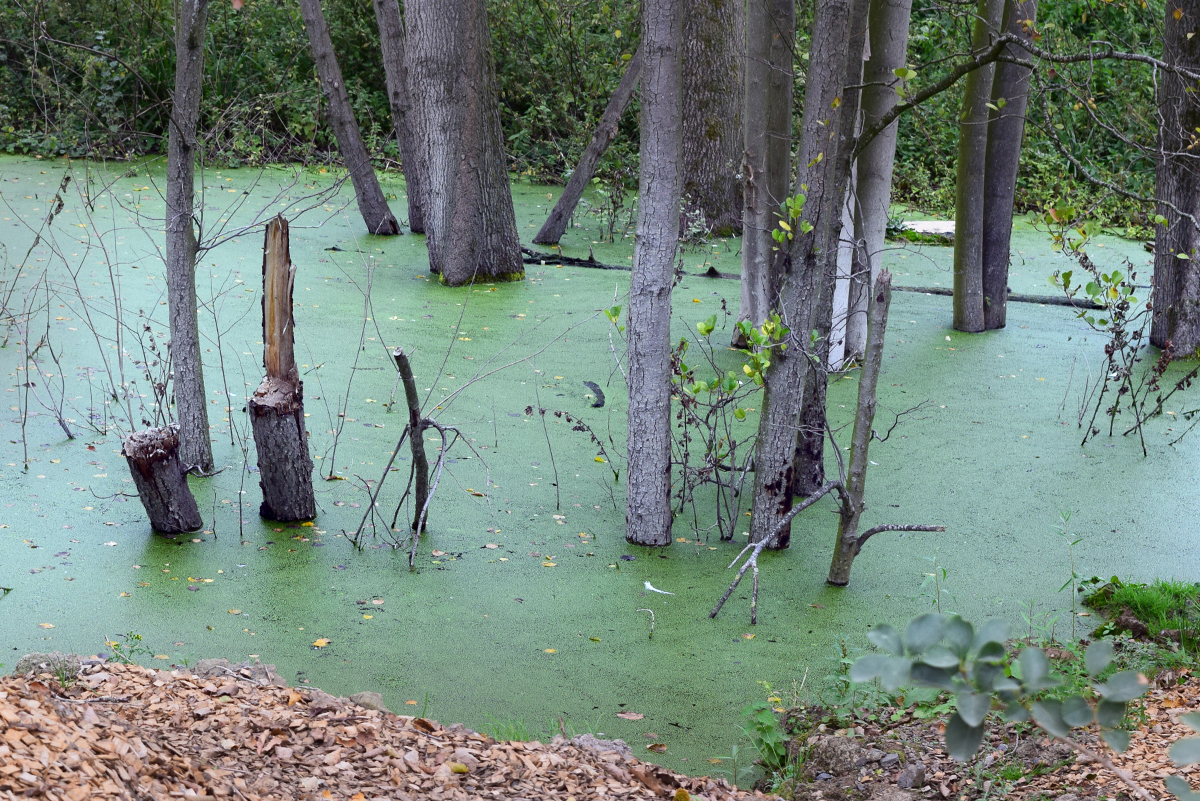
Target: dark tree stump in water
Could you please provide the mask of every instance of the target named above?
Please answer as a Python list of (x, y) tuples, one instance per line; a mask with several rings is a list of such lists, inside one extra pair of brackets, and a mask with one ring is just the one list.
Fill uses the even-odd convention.
[(292, 300), (295, 268), (290, 261), (288, 223), (280, 216), (268, 223), (265, 236), (263, 270), (263, 321), (265, 377), (248, 404), (256, 447), (263, 500), (260, 509), (260, 516), (277, 521), (311, 520), (316, 514), (315, 494), (312, 485), (313, 462), (309, 453), (304, 422), (302, 385), (294, 359), (294, 320), (292, 314)]
[(125, 440), (122, 453), (126, 457), (133, 480), (153, 528), (160, 533), (178, 533), (198, 530), (203, 524), (197, 505), (188, 485), (185, 471), (179, 456), (179, 424), (173, 423), (165, 427), (148, 429), (130, 434)]
[(302, 385), (299, 381), (294, 385), (268, 375), (248, 403), (256, 449), (263, 499), (260, 509), (260, 516), (275, 521), (294, 521), (309, 520), (316, 516), (315, 498), (312, 482), (313, 462), (309, 453), (304, 425)]

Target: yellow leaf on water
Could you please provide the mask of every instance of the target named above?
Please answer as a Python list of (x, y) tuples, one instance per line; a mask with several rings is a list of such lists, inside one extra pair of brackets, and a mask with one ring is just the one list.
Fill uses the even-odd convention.
[(312, 643), (313, 647), (318, 648), (322, 648), (328, 645), (332, 641), (327, 638), (320, 638)]
[(241, 610), (239, 609), (228, 609), (227, 612), (232, 615), (236, 615), (241, 614)]
[(43, 629), (51, 629), (55, 628), (54, 624), (46, 623), (39, 623), (38, 626)]
[(419, 701), (413, 700), (408, 700), (404, 702), (407, 705), (417, 705)]
[(362, 618), (368, 620), (373, 619), (373, 616), (368, 614), (363, 614)]
[(313, 527), (314, 523), (311, 521), (306, 521), (301, 523), (302, 528), (303, 527)]
[(131, 594), (124, 591), (120, 593), (119, 597), (131, 597)]
[(594, 461), (600, 463), (604, 463), (607, 461), (602, 457), (598, 456), (596, 457), (595, 457)]
[(556, 563), (548, 561), (542, 563), (542, 566), (545, 567), (551, 568), (557, 566), (557, 563)]
[(552, 654), (557, 653), (557, 649), (549, 648), (544, 650), (545, 653)]
[(742, 638), (749, 640), (754, 638), (755, 634), (751, 633), (747, 633), (740, 636), (742, 636)]
[(594, 642), (600, 642), (602, 638), (596, 637), (589, 637), (590, 640)]

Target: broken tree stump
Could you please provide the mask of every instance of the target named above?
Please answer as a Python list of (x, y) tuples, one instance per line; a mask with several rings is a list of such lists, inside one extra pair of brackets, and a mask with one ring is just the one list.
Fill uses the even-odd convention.
[(259, 515), (268, 519), (287, 522), (309, 520), (316, 516), (315, 494), (312, 484), (313, 461), (309, 452), (304, 422), (303, 389), (294, 358), (294, 324), (292, 302), (295, 269), (290, 260), (288, 223), (281, 215), (267, 223), (264, 247), (262, 308), (265, 376), (248, 403), (257, 455), (263, 497)]
[(140, 498), (155, 531), (168, 534), (194, 531), (204, 526), (196, 502), (187, 483), (186, 471), (179, 457), (179, 426), (177, 422), (164, 427), (148, 429), (130, 434), (125, 440), (122, 451), (127, 461)]

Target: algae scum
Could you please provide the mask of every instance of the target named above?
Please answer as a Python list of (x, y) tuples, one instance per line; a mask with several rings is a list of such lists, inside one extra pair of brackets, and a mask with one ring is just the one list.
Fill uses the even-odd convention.
[[(289, 679), (339, 694), (378, 689), (392, 708), (487, 730), (598, 731), (624, 738), (643, 755), (696, 774), (743, 739), (737, 713), (770, 683), (783, 698), (821, 699), (843, 636), (851, 649), (865, 646), (864, 630), (879, 622), (901, 623), (930, 605), (933, 590), (921, 584), (935, 562), (946, 569), (942, 607), (975, 619), (1004, 615), (1024, 630), (1021, 614), (1033, 604), (1034, 625), (1066, 632), (1069, 599), (1056, 591), (1070, 574), (1065, 545), (1052, 531), (1060, 510), (1072, 508), (1079, 574), (1199, 580), (1195, 436), (1169, 448), (1171, 419), (1152, 424), (1151, 457), (1143, 461), (1136, 441), (1101, 438), (1081, 450), (1076, 422), (1082, 380), (1102, 362), (1102, 345), (1066, 308), (1011, 303), (1007, 330), (972, 337), (951, 332), (949, 297), (896, 292), (880, 391), (881, 417), (930, 401), (871, 453), (866, 522), (944, 523), (946, 534), (879, 535), (864, 549), (847, 590), (824, 587), (836, 521), (825, 502), (800, 517), (788, 552), (763, 556), (759, 625), (748, 626), (748, 580), (714, 622), (706, 616), (733, 576), (727, 567), (740, 547), (694, 533), (690, 516), (677, 520), (675, 545), (659, 552), (623, 542), (623, 488), (587, 437), (556, 416), (525, 415), (528, 406), (567, 411), (623, 452), (625, 396), (602, 309), (622, 301), (629, 273), (555, 266), (552, 253), (520, 283), (451, 290), (428, 279), (423, 236), (364, 237), (348, 189), (316, 203), (298, 200), (333, 182), (322, 172), (208, 170), (203, 179), (206, 230), (227, 226), (228, 240), (206, 253), (196, 270), (218, 476), (191, 480), (207, 529), (192, 536), (153, 536), (131, 488), (117, 433), (147, 414), (154, 394), (137, 367), (152, 336), (164, 348), (165, 302), (161, 257), (162, 169), (0, 158), (0, 225), (8, 314), (29, 320), (10, 328), (0, 355), (7, 378), (0, 444), (0, 587), (0, 660), (10, 665), (30, 650), (105, 651), (105, 640), (140, 632), (149, 664), (259, 655)], [(248, 421), (242, 407), (261, 377), (261, 228), (237, 233), (257, 213), (299, 202), (305, 213), (291, 212), (298, 356), (303, 376), (320, 512), (313, 527), (269, 525), (259, 519), (257, 476), (242, 469)], [(451, 449), (414, 574), (380, 529), (366, 529), (361, 552), (349, 544), (406, 420), (388, 409), (396, 378), (386, 349), (398, 344), (410, 352), (426, 406), (471, 441)], [(700, 276), (708, 267), (736, 273), (738, 242), (734, 240), (684, 253), (685, 276), (675, 291), (676, 337), (738, 297), (737, 282)], [(1039, 233), (1022, 229), (1015, 244), (1014, 291), (1049, 293), (1045, 276), (1064, 264)], [(885, 257), (899, 284), (950, 286), (949, 248), (908, 246)], [(628, 265), (631, 239), (600, 243), (601, 220), (580, 213), (563, 253)], [(553, 201), (553, 189), (515, 186), (518, 227), (532, 236)], [(63, 210), (16, 273), (66, 171), (75, 175)], [(380, 493), (380, 510), (389, 522), (409, 466), (405, 449)], [(1150, 273), (1140, 244), (1103, 239), (1093, 258), (1128, 256)], [(855, 396), (851, 375), (830, 387), (831, 411), (841, 421)], [(713, 334), (720, 359), (737, 368), (726, 329)], [(67, 440), (49, 408), (60, 401), (76, 439)], [(35, 376), (24, 370), (26, 344), (41, 342)], [(125, 397), (104, 398), (111, 381), (130, 383)], [(585, 380), (601, 386), (607, 402), (597, 409)], [(403, 198), (403, 182), (385, 179), (385, 191)], [(90, 190), (94, 207), (87, 213), (78, 188)], [(652, 741), (668, 745), (661, 755), (643, 750)], [(644, 592), (646, 580), (675, 596)]]

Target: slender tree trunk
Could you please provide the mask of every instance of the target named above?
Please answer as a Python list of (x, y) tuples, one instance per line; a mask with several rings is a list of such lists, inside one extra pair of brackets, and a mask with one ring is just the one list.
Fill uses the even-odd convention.
[(263, 293), (262, 298), (265, 377), (247, 404), (254, 434), (263, 500), (259, 514), (268, 519), (287, 522), (313, 519), (316, 515), (315, 493), (312, 484), (313, 461), (310, 455), (304, 421), (303, 390), (294, 357), (293, 293), (295, 269), (290, 260), (288, 223), (280, 215), (266, 225), (263, 259)]
[[(1176, 356), (1190, 357), (1200, 349), (1200, 176), (1200, 159), (1192, 148), (1192, 136), (1200, 127), (1200, 101), (1184, 77), (1164, 70), (1159, 77), (1160, 153), (1156, 176), (1157, 213), (1168, 221), (1156, 227), (1153, 308), (1151, 343), (1161, 348), (1170, 344)], [(1167, 3), (1163, 43), (1163, 58), (1166, 63), (1200, 70), (1200, 36), (1191, 36), (1200, 24), (1200, 3), (1195, 0)]]
[[(1005, 327), (1006, 319), (1010, 249), (1016, 185), (1031, 75), (1031, 70), (1013, 63), (1001, 62), (995, 66), (991, 102), (993, 106), (988, 127), (984, 192), (982, 256), (985, 329), (992, 330)], [(1032, 42), (1037, 10), (1037, 0), (1006, 0), (1004, 31)], [(1008, 55), (1027, 61), (1029, 55), (1023, 48), (1008, 46)]]
[(339, 149), (354, 186), (358, 207), (369, 232), (378, 235), (396, 235), (401, 233), (400, 226), (391, 212), (363, 143), (331, 41), (328, 27), (321, 8), (320, 0), (299, 0), (312, 53), (325, 100), (327, 117), (338, 144)]
[[(862, 244), (855, 252), (848, 291), (846, 331), (842, 361), (850, 361), (861, 357), (865, 351), (869, 290), (880, 270), (890, 203), (898, 123), (893, 123), (883, 130), (869, 143), (856, 160), (856, 180), (855, 239)], [(870, 9), (870, 57), (864, 67), (862, 102), (863, 127), (871, 126), (897, 103), (895, 70), (905, 66), (912, 0), (873, 0)]]
[(171, 355), (176, 416), (180, 426), (180, 456), (186, 468), (209, 472), (213, 465), (198, 327), (198, 308), (194, 277), (197, 254), (197, 238), (194, 223), (194, 172), (198, 146), (197, 132), (201, 95), (208, 0), (180, 0), (175, 32), (176, 60), (175, 89), (169, 130), (166, 201), (165, 248)]
[(176, 422), (162, 428), (153, 428), (130, 434), (123, 444), (122, 454), (126, 457), (135, 486), (154, 530), (163, 533), (180, 533), (202, 528), (203, 522), (187, 482), (187, 471), (179, 459), (179, 427)]
[[(984, 180), (986, 165), (989, 108), (995, 65), (991, 63), (968, 74), (965, 81), (963, 103), (959, 121), (955, 215), (953, 325), (955, 331), (978, 332), (985, 330), (982, 255), (983, 248)], [(1004, 0), (978, 0), (972, 35), (972, 51), (977, 52), (988, 47), (999, 31)]]
[(467, 285), (475, 280), (496, 281), (519, 280), (525, 276), (503, 146), (494, 63), (484, 0), (408, 0), (406, 7), (409, 86), (414, 89), (413, 106), (416, 115), (426, 186), (425, 217), (430, 266), (449, 285)]
[(616, 136), (620, 119), (623, 115), (638, 85), (642, 68), (642, 59), (640, 48), (633, 55), (592, 136), (568, 182), (546, 221), (532, 241), (537, 244), (557, 244), (561, 239), (582, 195), (591, 181), (600, 159)]
[[(683, 31), (683, 192), (688, 212), (700, 216), (706, 231), (715, 236), (730, 236), (742, 230), (742, 195), (738, 175), (744, 143), (741, 118), (745, 88), (741, 73), (745, 50), (745, 13), (743, 3), (733, 0), (686, 0)], [(762, 113), (763, 109), (754, 107), (752, 113)]]
[(868, 450), (873, 434), (873, 423), (877, 405), (877, 383), (881, 369), (888, 312), (891, 298), (891, 273), (881, 271), (870, 294), (868, 336), (864, 363), (859, 379), (858, 395), (845, 490), (833, 558), (827, 583), (842, 586), (848, 583), (852, 564), (860, 546), (858, 539), (858, 525), (864, 506), (863, 501), (868, 463)]
[(867, 0), (824, 0), (816, 4), (795, 188), (807, 197), (801, 220), (812, 228), (797, 231), (789, 250), (778, 306), (790, 329), (787, 351), (774, 353), (765, 381), (765, 393), (757, 441), (754, 503), (751, 525), (751, 541), (769, 540), (773, 548), (788, 547), (791, 532), (785, 528), (776, 533), (791, 507), (797, 423), (803, 401), (804, 379), (812, 349), (809, 342), (821, 283), (833, 279), (852, 149), (851, 136), (859, 105), (859, 91), (845, 80), (852, 68), (861, 71), (864, 32)]
[(411, 117), (411, 104), (408, 83), (404, 24), (398, 0), (373, 0), (380, 35), (386, 82), (402, 170), (405, 177), (410, 230), (415, 233), (423, 233), (425, 229), (422, 194), (424, 190), (421, 178), (417, 142)]
[[(423, 433), (426, 424), (421, 414), (419, 397), (415, 380), (408, 355), (399, 347), (395, 347), (392, 354), (403, 384), (409, 417), (409, 439), (413, 462), (413, 495), (412, 502), (413, 516), (412, 527), (415, 536), (419, 536), (422, 525), (422, 515), (425, 510), (429, 495), (429, 466), (424, 444)], [(428, 526), (428, 516), (426, 512), (424, 525)]]
[[(820, 276), (812, 326), (817, 335), (812, 359), (805, 374), (803, 396), (796, 437), (794, 466), (791, 489), (794, 496), (807, 497), (820, 489), (825, 482), (824, 459), (828, 371), (831, 366), (831, 355), (834, 344), (834, 302), (839, 259), (846, 255), (853, 261), (855, 249), (852, 202), (849, 191), (854, 177), (854, 165), (847, 157), (847, 175), (842, 179), (843, 195), (833, 252), (827, 259), (827, 265)], [(857, 15), (851, 17), (850, 50), (861, 58), (855, 59), (847, 58), (843, 87), (860, 86), (863, 82), (863, 64), (861, 57), (866, 51), (867, 28), (862, 23), (867, 11), (867, 0), (862, 0), (856, 4)], [(859, 130), (858, 107), (859, 91), (854, 91), (855, 104), (838, 122), (841, 142), (852, 142)]]
[[(789, 189), (791, 146), (795, 7), (794, 0), (763, 0), (749, 3), (746, 10), (747, 56), (745, 67), (745, 106), (749, 113), (743, 113), (743, 231), (741, 273), (741, 297), (738, 322), (747, 321), (756, 328), (766, 320), (779, 288), (782, 258), (770, 233), (778, 227), (780, 206)], [(747, 342), (736, 327), (732, 344), (743, 348)]]
[(680, 49), (684, 4), (682, 0), (644, 0), (641, 45), (644, 61), (640, 130), (640, 173), (637, 230), (630, 288), (627, 356), (629, 392), (626, 539), (636, 544), (663, 546), (671, 544), (670, 471), (670, 322), (674, 259), (678, 248), (682, 168), (682, 59)]

